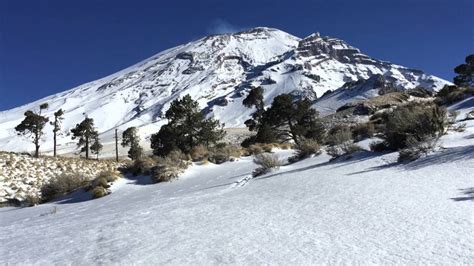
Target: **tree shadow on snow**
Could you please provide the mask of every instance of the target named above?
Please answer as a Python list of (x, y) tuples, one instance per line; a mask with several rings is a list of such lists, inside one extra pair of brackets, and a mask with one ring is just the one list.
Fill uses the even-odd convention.
[(304, 167), (287, 171), (281, 172), (276, 173), (260, 177), (254, 178), (256, 180), (260, 180), (269, 178), (285, 174), (292, 174), (305, 171), (314, 169), (316, 168), (330, 165), (334, 165), (333, 169), (365, 161), (381, 155), (380, 153), (371, 152), (367, 151), (360, 151), (351, 155), (341, 156), (341, 157), (317, 164)]
[(287, 174), (291, 174), (305, 171), (317, 168), (323, 166), (331, 164), (331, 162), (325, 162), (321, 163), (304, 167), (287, 171), (278, 172), (273, 174), (267, 175), (260, 177), (252, 178), (255, 180), (260, 180), (267, 179), (273, 177)]
[(127, 184), (144, 185), (150, 185), (154, 184), (152, 181), (150, 176), (148, 175), (140, 175), (134, 176), (131, 174), (127, 174), (123, 177), (127, 180)]
[(434, 165), (450, 162), (462, 160), (467, 160), (474, 159), (474, 145), (468, 145), (470, 146), (453, 147), (447, 148), (439, 152), (434, 153), (404, 165), (407, 170), (415, 170)]
[(463, 196), (451, 198), (452, 200), (457, 202), (462, 201), (474, 201), (474, 187), (470, 187), (470, 188), (463, 189), (459, 189), (462, 195), (463, 194), (466, 196)]
[(471, 134), (471, 135), (464, 137), (467, 139), (474, 139), (474, 134)]
[(70, 193), (60, 197), (52, 201), (51, 203), (64, 204), (69, 204), (82, 202), (92, 200), (92, 198), (91, 193), (87, 192), (85, 189), (81, 188), (74, 191)]
[(373, 159), (375, 157), (381, 156), (387, 153), (372, 152), (370, 151), (359, 151), (350, 155), (345, 155), (335, 159), (329, 161), (336, 166), (332, 167), (334, 168), (338, 168), (346, 166), (357, 163), (363, 162), (367, 160)]
[(399, 165), (401, 164), (397, 162), (391, 162), (393, 163), (389, 163), (382, 165), (371, 167), (361, 171), (353, 172), (345, 175), (356, 175), (366, 173), (373, 172), (389, 168)]
[(470, 108), (474, 106), (474, 97), (469, 97), (469, 98), (465, 100), (461, 103), (457, 105), (455, 105), (453, 109), (455, 110), (464, 109)]
[(461, 160), (465, 160), (474, 159), (474, 145), (469, 146), (447, 148), (443, 150), (418, 159), (412, 162), (406, 163), (407, 164), (396, 162), (388, 163), (383, 165), (371, 167), (365, 170), (351, 173), (346, 175), (354, 175), (381, 170), (392, 167), (399, 166), (403, 166), (403, 170), (417, 170), (425, 167), (429, 167), (434, 165)]

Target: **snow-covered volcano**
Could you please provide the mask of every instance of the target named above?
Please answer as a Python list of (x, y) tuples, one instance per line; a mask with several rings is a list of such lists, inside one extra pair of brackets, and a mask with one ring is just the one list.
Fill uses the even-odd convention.
[[(27, 110), (36, 110), (41, 103), (48, 102), (50, 107), (46, 114), (52, 116), (53, 112), (61, 108), (66, 112), (63, 128), (64, 134), (59, 143), (64, 145), (72, 140), (65, 135), (72, 127), (83, 119), (84, 113), (93, 118), (104, 142), (111, 141), (113, 130), (118, 127), (122, 129), (131, 126), (138, 126), (144, 136), (156, 132), (164, 122), (162, 118), (171, 101), (186, 94), (190, 94), (210, 116), (215, 116), (229, 127), (241, 127), (252, 111), (242, 106), (242, 101), (250, 87), (261, 85), (265, 90), (265, 100), (268, 105), (277, 94), (292, 92), (297, 95), (305, 95), (315, 99), (328, 90), (335, 90), (347, 83), (369, 78), (376, 74), (381, 75), (394, 81), (395, 86), (402, 88), (413, 88), (419, 85), (432, 90), (438, 90), (448, 82), (417, 70), (409, 69), (401, 66), (373, 59), (341, 40), (313, 34), (303, 39), (291, 35), (280, 30), (268, 28), (256, 28), (233, 34), (213, 35), (167, 50), (126, 69), (106, 77), (48, 97), (20, 107), (0, 112), (0, 146), (2, 150), (24, 151), (32, 147), (25, 139), (16, 136), (14, 128), (23, 118), (23, 113)], [(44, 145), (50, 146), (51, 131), (48, 127)]]

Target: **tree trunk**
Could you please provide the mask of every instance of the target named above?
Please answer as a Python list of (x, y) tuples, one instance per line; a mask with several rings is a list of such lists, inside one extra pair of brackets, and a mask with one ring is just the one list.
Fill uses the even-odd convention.
[(34, 144), (35, 142), (35, 157), (38, 158), (39, 158), (39, 147), (40, 149), (39, 140), (39, 136), (37, 131), (35, 134)]
[(86, 159), (89, 159), (89, 137), (86, 136), (85, 150), (86, 154)]
[(54, 131), (53, 140), (54, 145), (53, 150), (53, 155), (55, 158), (57, 154), (56, 152), (56, 148), (57, 144), (56, 137), (57, 133), (56, 135), (56, 131)]
[(294, 134), (294, 130), (293, 125), (291, 121), (291, 119), (288, 119), (289, 130), (289, 134), (294, 141), (296, 145), (299, 145), (299, 142), (296, 134)]
[(119, 161), (118, 150), (118, 129), (115, 129), (115, 145), (116, 159), (117, 163)]
[(39, 158), (39, 149), (40, 147), (37, 143), (35, 146), (35, 157), (38, 158)]

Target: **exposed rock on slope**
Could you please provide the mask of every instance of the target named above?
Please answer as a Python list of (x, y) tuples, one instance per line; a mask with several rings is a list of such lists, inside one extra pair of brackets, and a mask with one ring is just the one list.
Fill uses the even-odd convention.
[[(22, 151), (30, 149), (30, 143), (15, 135), (14, 128), (22, 119), (23, 113), (27, 110), (37, 108), (40, 103), (49, 102), (50, 108), (46, 114), (51, 116), (53, 112), (61, 107), (65, 112), (63, 133), (69, 132), (70, 128), (83, 119), (83, 112), (94, 119), (103, 141), (110, 142), (113, 138), (113, 130), (118, 127), (122, 130), (130, 126), (140, 127), (141, 134), (145, 137), (158, 130), (164, 122), (162, 118), (171, 101), (186, 94), (190, 94), (210, 116), (215, 116), (229, 127), (242, 127), (252, 111), (242, 106), (241, 102), (249, 87), (261, 85), (265, 90), (265, 103), (270, 104), (273, 98), (282, 93), (291, 93), (316, 99), (329, 90), (336, 90), (348, 82), (356, 82), (363, 79), (367, 79), (376, 74), (392, 81), (397, 88), (411, 88), (422, 86), (430, 90), (438, 90), (447, 82), (416, 70), (373, 59), (341, 40), (314, 34), (306, 38), (301, 39), (276, 29), (266, 28), (256, 28), (233, 34), (213, 35), (176, 47), (169, 49), (124, 70), (100, 79), (11, 110), (0, 112), (0, 147), (5, 150)], [(63, 151), (74, 149), (70, 138), (64, 133), (59, 142)], [(51, 147), (51, 128), (46, 128), (47, 132), (43, 149)], [(324, 112), (335, 111), (318, 101), (315, 106)], [(331, 101), (331, 106), (336, 108), (345, 103)]]

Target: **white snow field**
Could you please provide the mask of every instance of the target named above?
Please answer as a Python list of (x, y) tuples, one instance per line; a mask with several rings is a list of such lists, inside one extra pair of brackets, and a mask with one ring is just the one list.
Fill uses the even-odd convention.
[[(396, 164), (397, 153), (380, 154), (365, 151), (356, 153), (352, 158), (340, 158), (333, 161), (325, 154), (288, 165), (263, 176), (251, 179), (250, 175), (255, 166), (250, 157), (220, 165), (193, 165), (180, 179), (170, 183), (150, 185), (147, 178), (123, 179), (114, 185), (112, 194), (96, 200), (82, 201), (80, 195), (73, 195), (61, 201), (29, 208), (0, 208), (0, 264), (84, 265), (101, 264), (250, 264), (432, 264), (446, 265), (474, 264), (474, 204), (474, 120), (468, 120), (465, 132), (451, 132), (441, 139), (441, 149), (419, 160), (406, 164)], [(450, 108), (461, 109), (460, 120), (469, 111), (474, 110), (474, 98), (470, 98)], [(292, 151), (276, 151), (282, 158), (288, 156)]]

